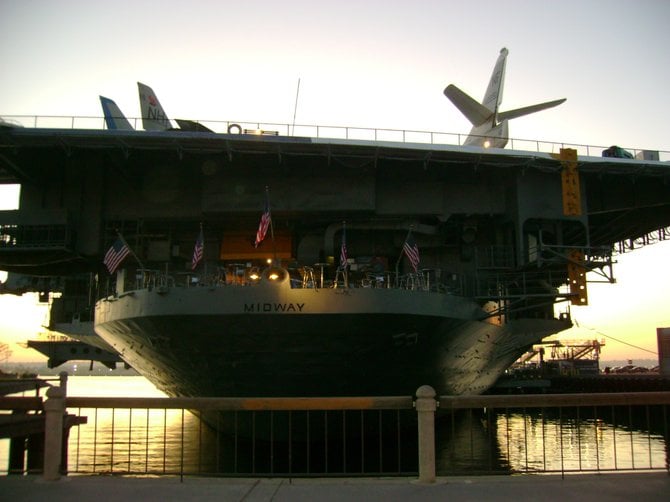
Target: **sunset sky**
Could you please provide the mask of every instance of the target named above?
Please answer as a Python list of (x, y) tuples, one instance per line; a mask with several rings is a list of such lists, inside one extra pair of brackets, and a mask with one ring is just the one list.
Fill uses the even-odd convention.
[[(3, 0), (0, 5), (0, 118), (21, 115), (101, 116), (99, 94), (113, 99), (129, 118), (140, 115), (136, 81), (152, 85), (170, 117), (207, 120), (291, 123), (308, 124), (423, 130), (468, 134), (470, 124), (441, 92), (451, 82), (480, 100), (501, 47), (509, 48), (502, 111), (553, 99), (568, 98), (564, 105), (510, 122), (510, 137), (569, 143), (670, 151), (670, 121), (666, 118), (670, 36), (670, 1), (500, 1), (455, 2), (440, 0), (405, 2), (346, 0), (334, 2), (256, 0), (252, 2), (118, 0), (112, 3), (83, 0)], [(670, 326), (670, 272), (665, 263), (670, 255), (670, 243), (662, 243), (618, 258), (616, 285), (591, 285), (589, 307), (573, 308), (572, 314), (581, 327), (571, 333), (577, 337), (608, 336), (603, 358), (656, 358), (656, 326)], [(36, 326), (25, 329), (24, 317), (44, 323), (43, 314), (16, 314), (35, 311), (33, 299), (0, 298), (0, 340), (11, 341), (15, 359), (25, 356), (13, 342)], [(11, 207), (9, 194), (0, 190), (0, 207)], [(297, 80), (301, 89), (296, 107)], [(614, 339), (641, 347), (635, 349)]]

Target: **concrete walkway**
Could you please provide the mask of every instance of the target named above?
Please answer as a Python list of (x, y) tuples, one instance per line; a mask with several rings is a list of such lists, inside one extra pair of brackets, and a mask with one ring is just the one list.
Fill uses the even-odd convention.
[(537, 475), (457, 477), (439, 478), (437, 483), (432, 485), (419, 484), (407, 478), (277, 479), (258, 479), (185, 477), (183, 481), (174, 477), (88, 476), (70, 476), (54, 482), (47, 482), (36, 476), (6, 476), (0, 478), (0, 500), (9, 502), (38, 501), (60, 502), (87, 501), (101, 502), (198, 501), (292, 502), (309, 501), (383, 502), (402, 501), (514, 501), (549, 501), (592, 500), (612, 502), (638, 500), (670, 500), (670, 475), (664, 472), (644, 473), (582, 474), (562, 477), (558, 475)]

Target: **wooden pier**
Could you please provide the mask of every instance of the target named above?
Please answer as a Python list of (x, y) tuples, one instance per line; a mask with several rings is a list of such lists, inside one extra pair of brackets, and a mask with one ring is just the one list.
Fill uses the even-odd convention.
[[(45, 440), (47, 427), (46, 423), (47, 419), (43, 400), (41, 396), (37, 395), (33, 397), (27, 396), (8, 396), (0, 397), (0, 410), (12, 412), (0, 415), (0, 439), (10, 439), (8, 474), (18, 474), (42, 472), (45, 459)], [(63, 417), (60, 468), (61, 473), (65, 475), (67, 468), (67, 443), (69, 436), (69, 430), (73, 426), (87, 423), (87, 418), (65, 413)], [(67, 374), (61, 374), (59, 387), (50, 386), (46, 381), (37, 379), (15, 379), (4, 389), (13, 392), (18, 388), (18, 392), (28, 390), (39, 389), (45, 386), (63, 391), (66, 387)]]

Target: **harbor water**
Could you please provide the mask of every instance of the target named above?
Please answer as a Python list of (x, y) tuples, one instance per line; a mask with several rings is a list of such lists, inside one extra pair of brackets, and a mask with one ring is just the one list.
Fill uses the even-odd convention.
[[(293, 427), (307, 428), (309, 438), (321, 438), (325, 421), (329, 430), (356, 430), (355, 438), (328, 442), (311, 439), (308, 445), (297, 434), (287, 440), (260, 435), (251, 438), (221, 434), (187, 410), (110, 409), (69, 409), (68, 413), (87, 416), (87, 423), (70, 429), (68, 471), (72, 473), (220, 474), (229, 475), (275, 474), (316, 475), (324, 473), (333, 475), (406, 474), (416, 472), (416, 430), (411, 411), (401, 417), (394, 412), (334, 412), (330, 415), (315, 412), (307, 418), (297, 412), (287, 418)], [(438, 412), (436, 418), (436, 459), (438, 476), (465, 473), (570, 472), (666, 469), (670, 458), (665, 410), (658, 411), (603, 408), (587, 408), (576, 410), (495, 410), (464, 410), (457, 413)], [(67, 391), (68, 396), (101, 397), (164, 397), (145, 378), (137, 376), (77, 376), (69, 377)], [(264, 426), (260, 414), (235, 415), (236, 424), (258, 433)], [(7, 472), (9, 439), (0, 442), (0, 474)], [(396, 422), (410, 425), (395, 428)]]

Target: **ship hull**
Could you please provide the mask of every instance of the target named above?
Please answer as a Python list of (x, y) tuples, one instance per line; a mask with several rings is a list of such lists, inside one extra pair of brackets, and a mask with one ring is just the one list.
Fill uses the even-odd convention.
[(430, 384), (441, 394), (478, 394), (490, 387), (507, 367), (532, 344), (549, 335), (569, 327), (569, 323), (557, 320), (521, 319), (498, 325), (481, 320), (482, 312), (475, 303), (452, 295), (395, 289), (293, 289), (286, 283), (258, 285), (252, 287), (188, 288), (168, 288), (136, 291), (98, 302), (96, 309), (95, 331), (131, 365), (170, 396), (340, 396), (413, 394), (420, 385)]

